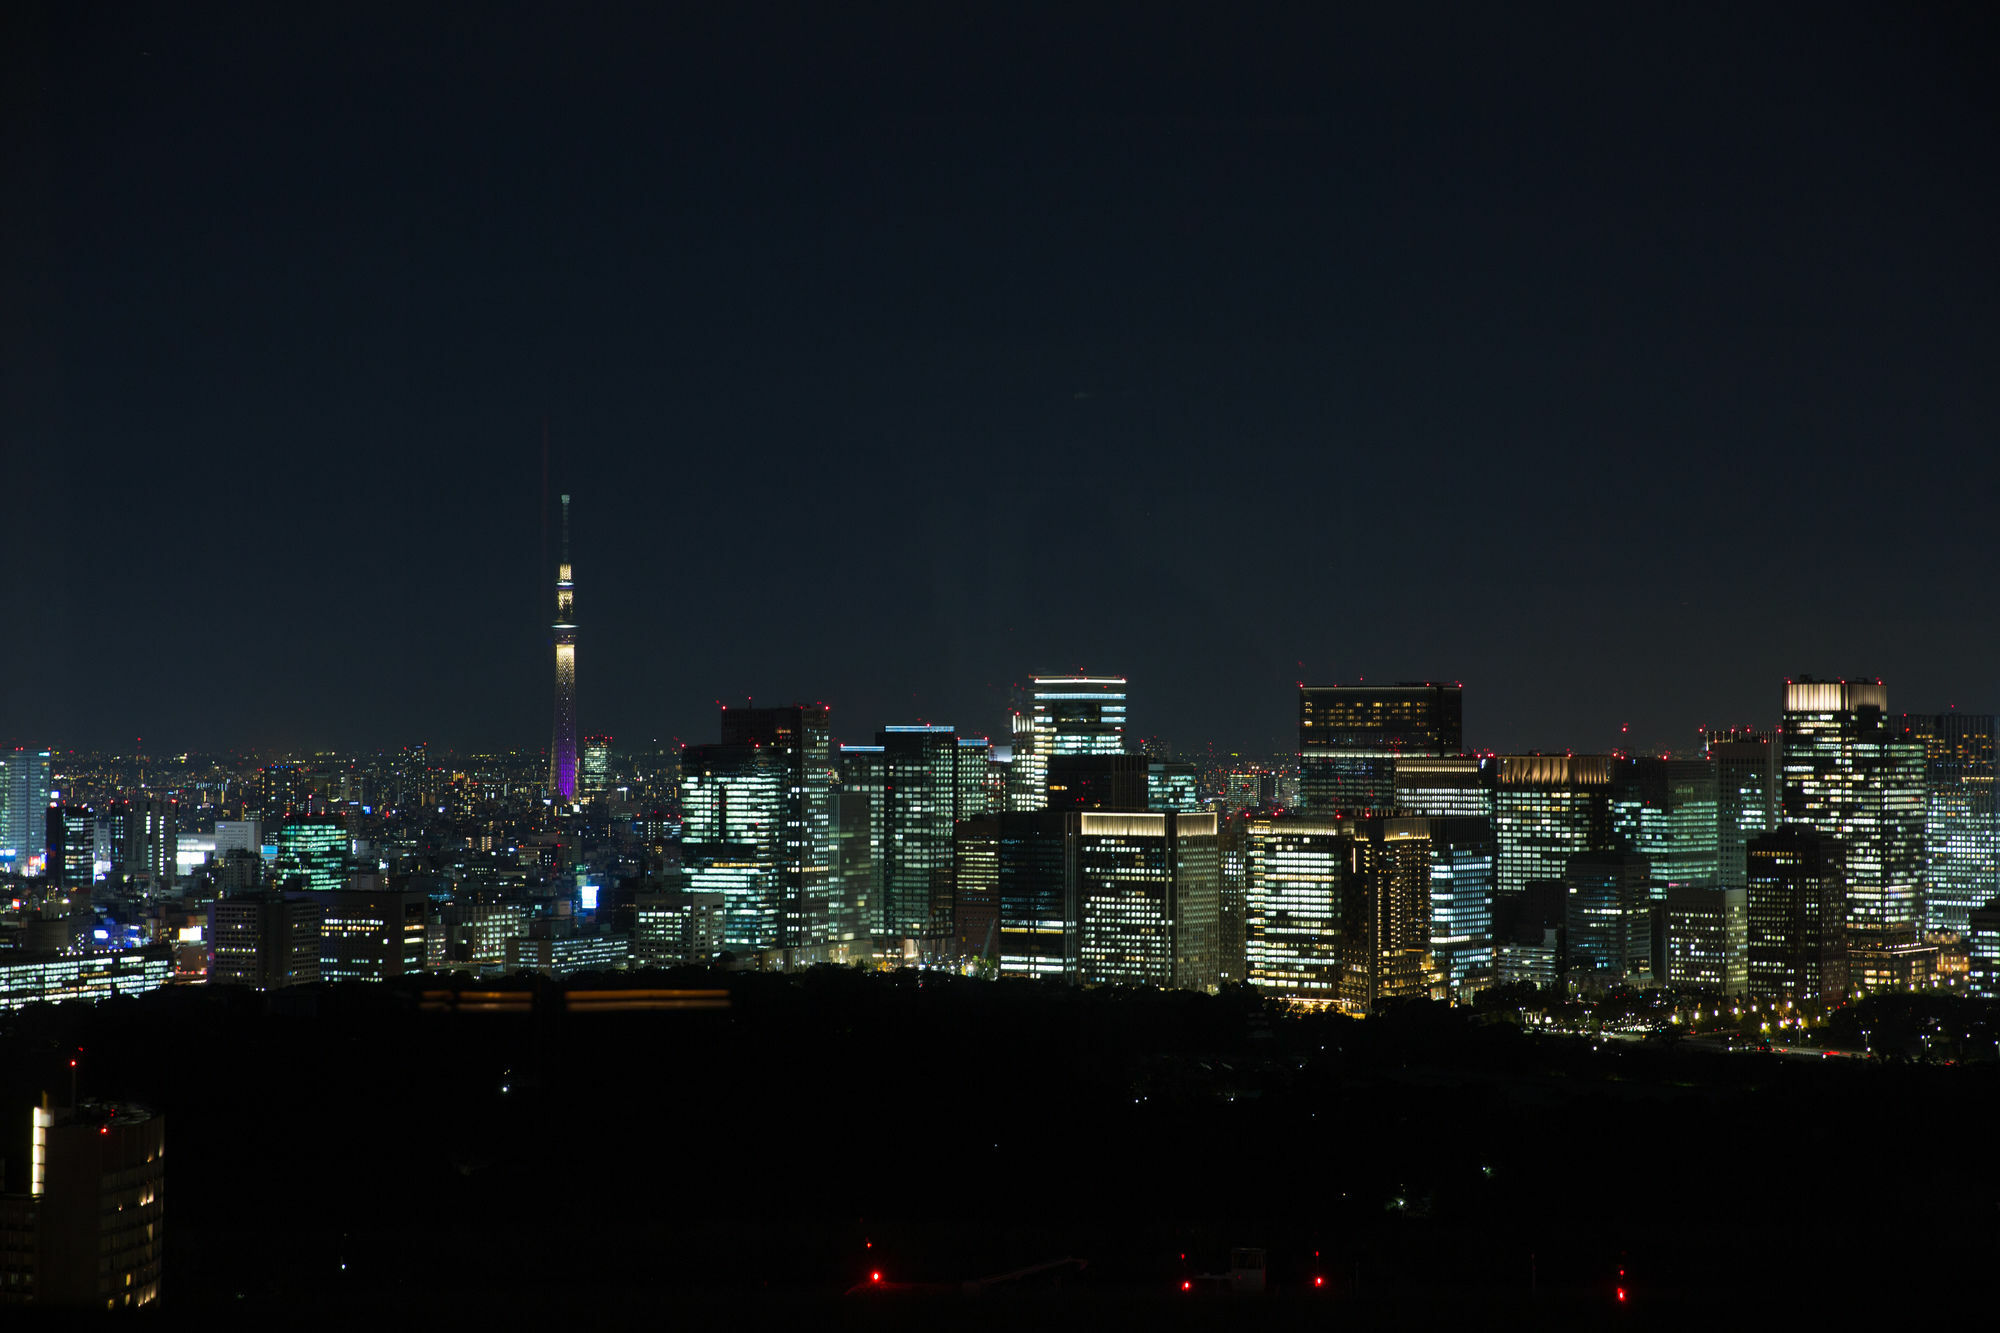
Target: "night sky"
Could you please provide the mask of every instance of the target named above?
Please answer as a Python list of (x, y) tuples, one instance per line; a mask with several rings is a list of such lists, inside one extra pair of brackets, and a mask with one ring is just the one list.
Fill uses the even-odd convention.
[(1507, 749), (1691, 744), (1700, 723), (1771, 723), (1786, 674), (1881, 674), (1896, 709), (2000, 709), (1993, 570), (2000, 356), (2000, 30), (1991, 7), (1611, 6), (1354, 11), (1072, 7), (700, 5), (637, 21), (484, 5), (115, 7), (13, 3), (0, 21), (0, 364), (10, 630), (0, 661), (0, 740), (66, 748), (370, 747), (540, 748), (549, 742), (554, 494), (575, 496), (581, 727), (627, 743), (714, 739), (714, 702), (825, 700), (844, 739), (913, 719), (1002, 728), (1009, 682), (1078, 666), (1132, 676), (1134, 727), (1187, 751), (1291, 749), (1298, 681), (1463, 680), (1471, 745)]

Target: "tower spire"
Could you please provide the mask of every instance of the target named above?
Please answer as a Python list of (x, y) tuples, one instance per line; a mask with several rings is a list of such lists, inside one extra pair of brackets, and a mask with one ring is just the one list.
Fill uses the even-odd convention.
[(550, 791), (555, 801), (566, 804), (576, 800), (579, 752), (575, 700), (576, 656), (576, 628), (573, 603), (573, 569), (571, 561), (569, 516), (570, 496), (564, 493), (561, 497), (561, 540), (556, 589), (556, 616), (553, 625), (556, 663), (554, 733), (551, 749)]

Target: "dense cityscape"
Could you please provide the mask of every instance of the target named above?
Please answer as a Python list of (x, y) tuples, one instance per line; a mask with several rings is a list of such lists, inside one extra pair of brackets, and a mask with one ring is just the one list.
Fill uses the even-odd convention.
[[(455, 757), (416, 744), (388, 755), (112, 756), (20, 748), (6, 755), (0, 835), (8, 865), (0, 1005), (11, 1012), (202, 986), (282, 998), (350, 984), (389, 983), (431, 1012), (533, 1012), (553, 984), (571, 1011), (727, 1010), (743, 973), (878, 972), (1011, 988), (1132, 988), (1252, 997), (1258, 1013), (1342, 1015), (1381, 1024), (1426, 1003), (1553, 1037), (1831, 1060), (2000, 1061), (2000, 845), (1993, 714), (1892, 712), (1882, 680), (1787, 679), (1774, 722), (1708, 733), (1690, 754), (1492, 754), (1467, 742), (1462, 682), (1300, 685), (1298, 750), (1256, 758), (1178, 756), (1137, 732), (1145, 693), (1123, 674), (1031, 675), (999, 736), (934, 721), (889, 722), (864, 739), (835, 739), (825, 703), (721, 708), (717, 740), (672, 749), (625, 749), (579, 729), (580, 636), (566, 494), (554, 602), (554, 726), (547, 750)], [(162, 1293), (163, 1116), (143, 1103), (77, 1097), (58, 1107), (47, 1089), (19, 1127), (31, 1142), (26, 1188), (12, 1192), (0, 1299), (74, 1306), (148, 1305)], [(1238, 1246), (1228, 1271), (1180, 1279), (1261, 1291), (1269, 1257)], [(98, 1228), (107, 1262), (79, 1268), (47, 1239), (57, 1227)]]
[(1031, 1329), (1966, 1326), (2000, 1231), (2000, 623), (1984, 613), (1999, 473), (2000, 6), (1142, 5), (0, 4), (0, 425), (13, 543), (0, 695), (0, 1331), (44, 1314), (258, 1326)]

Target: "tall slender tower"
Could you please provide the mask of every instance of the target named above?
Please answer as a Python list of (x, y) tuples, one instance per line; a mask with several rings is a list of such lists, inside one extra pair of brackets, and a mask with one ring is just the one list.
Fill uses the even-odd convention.
[(576, 799), (579, 760), (578, 735), (575, 701), (576, 659), (576, 628), (573, 609), (573, 584), (569, 537), (569, 494), (560, 496), (562, 509), (560, 558), (556, 589), (556, 618), (553, 625), (555, 648), (555, 694), (554, 735), (551, 750), (550, 787), (555, 799), (567, 803)]

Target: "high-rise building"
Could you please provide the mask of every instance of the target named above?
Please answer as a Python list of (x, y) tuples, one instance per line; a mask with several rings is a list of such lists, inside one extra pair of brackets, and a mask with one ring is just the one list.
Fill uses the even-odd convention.
[(837, 786), (830, 797), (830, 831), (836, 940), (853, 941), (884, 933), (882, 887), (882, 852), (886, 803), (885, 780), (885, 746), (842, 744), (836, 756)]
[(708, 965), (724, 948), (725, 905), (721, 894), (669, 890), (643, 891), (636, 896), (632, 954), (636, 966)]
[(1456, 756), (1463, 750), (1462, 688), (1456, 684), (1402, 682), (1393, 686), (1299, 687), (1299, 737), (1303, 803), (1314, 813), (1389, 811), (1397, 806), (1396, 765), (1399, 758)]
[(1048, 791), (1046, 809), (1138, 812), (1150, 809), (1152, 761), (1142, 754), (1065, 754), (1050, 756), (1047, 766)]
[(1495, 892), (1501, 900), (1520, 893), (1534, 880), (1564, 880), (1571, 855), (1611, 849), (1610, 806), (1612, 759), (1605, 755), (1516, 755), (1499, 757), (1493, 801), (1498, 861)]
[(1457, 815), (1425, 817), (1430, 843), (1431, 954), (1444, 979), (1449, 995), (1456, 998), (1492, 978), (1495, 946), (1492, 921), (1497, 846), (1490, 817)]
[(754, 744), (688, 745), (682, 755), (680, 788), (684, 821), (682, 865), (690, 892), (721, 894), (725, 908), (725, 946), (732, 951), (782, 947), (785, 916), (779, 866), (783, 792), (790, 781), (779, 753)]
[(274, 870), (276, 881), (283, 888), (295, 877), (303, 877), (303, 888), (316, 892), (331, 892), (345, 887), (350, 838), (344, 824), (337, 819), (317, 818), (295, 818), (281, 825), (277, 832), (278, 855)]
[[(884, 804), (882, 847), (883, 934), (942, 942), (953, 935), (953, 831), (961, 795), (957, 737), (951, 725), (910, 725), (885, 727), (875, 739), (882, 752)], [(983, 782), (976, 798), (984, 803)]]
[(1887, 692), (1881, 681), (1821, 681), (1803, 677), (1786, 683), (1783, 731), (1781, 808), (1786, 823), (1805, 823), (1842, 843), (1847, 876), (1846, 924), (1857, 942), (1891, 943), (1913, 940), (1920, 921), (1924, 847), (1926, 743), (1904, 737), (1886, 716)]
[(320, 979), (326, 982), (348, 980), (384, 981), (426, 970), (429, 901), (423, 892), (354, 888), (329, 893), (321, 900)]
[(772, 708), (724, 709), (721, 716), (721, 741), (726, 745), (748, 746), (759, 751), (776, 770), (777, 783), (773, 853), (779, 909), (776, 944), (786, 948), (803, 948), (827, 942), (832, 933), (829, 796), (832, 778), (832, 760), (827, 709), (822, 705), (792, 705)]
[(1080, 675), (1066, 676), (1033, 676), (1029, 708), (1016, 712), (1007, 802), (1009, 809), (1032, 810), (1047, 808), (1048, 761), (1056, 755), (1117, 755), (1127, 752), (1127, 678)]
[(97, 815), (89, 805), (66, 801), (51, 810), (50, 821), (51, 836), (49, 872), (63, 888), (88, 893), (96, 878)]
[(1743, 888), (1746, 882), (1746, 847), (1750, 840), (1777, 827), (1779, 819), (1780, 747), (1775, 732), (1732, 731), (1709, 734), (1706, 751), (1715, 769), (1717, 792), (1717, 878), (1727, 888)]
[(577, 799), (579, 754), (576, 702), (576, 630), (573, 600), (573, 571), (570, 552), (569, 525), (570, 496), (561, 495), (561, 554), (557, 572), (555, 620), (552, 625), (555, 654), (555, 695), (549, 785), (552, 798), (563, 804)]
[(1080, 972), (1084, 984), (1148, 985), (1212, 991), (1219, 983), (1219, 873), (1215, 815), (1171, 812), (1085, 812), (1077, 813), (1075, 829)]
[(1253, 819), (1249, 824), (1250, 866), (1246, 935), (1251, 982), (1281, 997), (1336, 1006), (1348, 1012), (1367, 1013), (1383, 1000), (1424, 997), (1432, 992), (1430, 876), (1431, 854), (1428, 820), (1408, 818), (1345, 818), (1311, 815)]
[(1717, 775), (1713, 764), (1704, 759), (1668, 759), (1648, 757), (1613, 761), (1610, 814), (1614, 844), (1646, 857), (1650, 865), (1650, 892), (1655, 901), (1663, 901), (1670, 888), (1683, 885), (1713, 886), (1718, 880), (1718, 810)]
[(86, 1101), (73, 1108), (51, 1109), (46, 1098), (31, 1113), (27, 1194), (0, 1196), (0, 1304), (93, 1313), (142, 1308), (159, 1299), (164, 1243), (164, 1117), (137, 1104)]
[(581, 787), (586, 797), (601, 798), (609, 793), (609, 759), (612, 737), (600, 735), (584, 738), (581, 763)]
[(40, 873), (46, 851), (47, 813), (50, 806), (51, 752), (17, 749), (0, 754), (0, 870), (23, 874)]
[(1972, 997), (1989, 1000), (2000, 999), (2000, 897), (1995, 897), (1969, 915), (1966, 937), (1968, 960), (1968, 990)]
[(1598, 989), (1619, 985), (1651, 969), (1651, 869), (1648, 857), (1629, 851), (1595, 851), (1571, 855), (1566, 870), (1567, 907), (1565, 916), (1568, 975), (1572, 981)]
[(1081, 816), (1057, 812), (1013, 810), (969, 822), (961, 839), (991, 838), (996, 844), (996, 882), (1000, 976), (1004, 978), (1046, 979), (1073, 982), (1079, 980), (1077, 876), (1074, 830)]
[(1675, 987), (1707, 987), (1735, 997), (1748, 994), (1747, 949), (1747, 889), (1688, 885), (1671, 888), (1664, 901), (1653, 904), (1653, 976)]
[(1430, 757), (1402, 756), (1395, 762), (1396, 806), (1404, 813), (1432, 816), (1489, 817), (1493, 814), (1495, 785), (1499, 764), (1493, 757)]
[(178, 802), (163, 795), (142, 793), (113, 807), (112, 815), (116, 822), (113, 860), (117, 871), (128, 881), (145, 880), (160, 890), (173, 885), (178, 872)]
[(1761, 999), (1783, 998), (1811, 1005), (1832, 1005), (1845, 997), (1848, 984), (1843, 934), (1846, 911), (1845, 850), (1837, 840), (1808, 825), (1786, 824), (1751, 841), (1747, 849), (1746, 946), (1749, 993)]
[(1924, 743), (1926, 760), (1925, 847), (1922, 924), (1925, 931), (1964, 934), (1971, 914), (2000, 891), (2000, 811), (1995, 792), (1996, 724), (1993, 714), (1969, 714), (1952, 711), (1937, 715), (1902, 715), (1894, 726), (1904, 737)]
[(236, 984), (266, 990), (316, 983), (320, 978), (320, 934), (325, 910), (323, 896), (304, 892), (286, 893), (274, 890), (218, 899), (210, 905), (207, 935), (210, 945), (209, 980), (211, 984)]

